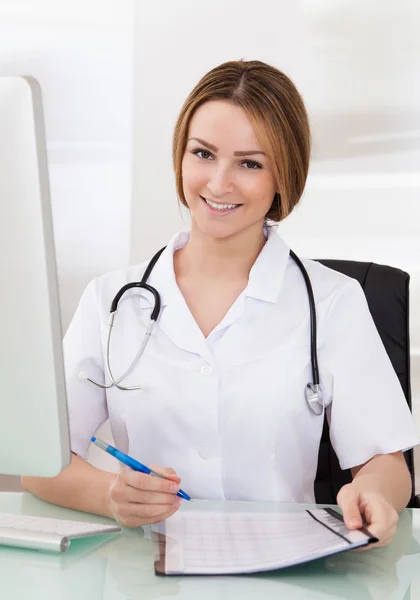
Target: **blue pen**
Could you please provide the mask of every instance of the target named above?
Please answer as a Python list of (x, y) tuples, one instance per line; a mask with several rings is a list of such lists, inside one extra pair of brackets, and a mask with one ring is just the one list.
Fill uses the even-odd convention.
[[(153, 470), (139, 462), (134, 459), (121, 451), (99, 439), (92, 437), (91, 440), (94, 444), (103, 450), (110, 454), (116, 458), (121, 462), (136, 471), (138, 471), (158, 477), (163, 479), (167, 479), (166, 477)], [(190, 501), (191, 499), (188, 495), (180, 489), (176, 495), (186, 500)]]

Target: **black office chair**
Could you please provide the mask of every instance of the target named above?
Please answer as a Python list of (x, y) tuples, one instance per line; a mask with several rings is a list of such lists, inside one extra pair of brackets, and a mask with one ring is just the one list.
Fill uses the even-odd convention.
[[(365, 293), (371, 314), (383, 343), (399, 379), (408, 404), (411, 411), (410, 356), (409, 325), (409, 274), (397, 268), (366, 262), (322, 259), (317, 261), (330, 268), (336, 270), (359, 281)], [(325, 417), (318, 459), (318, 467), (315, 482), (315, 497), (317, 503), (335, 504), (338, 491), (345, 484), (350, 482), (352, 478), (350, 470), (342, 471), (335, 453), (330, 442), (328, 422)], [(412, 479), (412, 494), (408, 507), (420, 508), (420, 496), (415, 496), (415, 483), (413, 450), (408, 450), (404, 454)]]

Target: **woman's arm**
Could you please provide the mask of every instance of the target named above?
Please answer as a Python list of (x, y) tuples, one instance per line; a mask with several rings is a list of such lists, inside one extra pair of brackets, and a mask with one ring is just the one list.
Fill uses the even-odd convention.
[(398, 519), (398, 512), (402, 511), (408, 503), (411, 495), (411, 478), (402, 451), (389, 454), (375, 456), (365, 464), (352, 469), (353, 481), (341, 488), (337, 496), (337, 502), (343, 512), (344, 521), (349, 529), (358, 529), (365, 523), (370, 532), (379, 539), (378, 546), (384, 546), (390, 542), (395, 532)]
[(397, 512), (401, 512), (407, 505), (411, 496), (412, 483), (410, 474), (405, 460), (402, 451), (384, 455), (377, 455), (363, 465), (351, 469), (353, 477), (352, 485), (360, 491), (369, 490), (373, 490), (379, 492)]
[(161, 521), (169, 517), (178, 510), (181, 500), (177, 495), (181, 481), (172, 468), (151, 465), (152, 468), (165, 475), (164, 479), (134, 471), (127, 467), (123, 468), (118, 475), (97, 469), (76, 455), (72, 455), (72, 463), (55, 478), (22, 477), (22, 485), (28, 491), (46, 501), (69, 508), (113, 518), (122, 525), (129, 527), (136, 527)]
[(77, 455), (72, 454), (71, 464), (57, 476), (53, 478), (25, 477), (20, 478), (24, 489), (46, 501), (69, 508), (113, 518), (109, 502), (109, 491), (118, 475), (95, 468)]

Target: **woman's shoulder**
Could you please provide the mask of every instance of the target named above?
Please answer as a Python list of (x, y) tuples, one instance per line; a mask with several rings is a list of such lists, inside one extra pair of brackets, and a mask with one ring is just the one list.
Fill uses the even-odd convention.
[(98, 296), (102, 297), (111, 295), (115, 296), (119, 290), (126, 284), (140, 281), (147, 267), (148, 261), (145, 261), (139, 264), (135, 264), (109, 271), (97, 276), (90, 282), (89, 286), (92, 286)]
[(313, 259), (302, 258), (301, 260), (309, 276), (314, 293), (317, 302), (322, 302), (326, 300), (333, 300), (339, 297), (344, 297), (349, 295), (360, 294), (364, 295), (362, 288), (358, 280), (321, 263)]
[[(166, 270), (170, 261), (172, 261), (173, 246), (179, 241), (180, 237), (190, 234), (185, 230), (181, 230), (175, 234), (166, 246), (161, 248), (158, 252), (152, 254), (144, 261), (140, 263), (134, 264), (107, 272), (96, 277), (91, 284), (94, 285), (99, 293), (105, 293), (110, 289), (116, 294), (123, 286), (129, 283), (140, 282), (148, 266), (153, 260), (154, 266), (152, 270), (154, 274), (157, 269), (159, 271), (163, 261)], [(159, 268), (156, 269), (156, 261)]]

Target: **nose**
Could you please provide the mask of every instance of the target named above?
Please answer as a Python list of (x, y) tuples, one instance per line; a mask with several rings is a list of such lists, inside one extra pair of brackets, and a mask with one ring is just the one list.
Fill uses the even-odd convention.
[(233, 191), (233, 184), (231, 174), (229, 167), (215, 166), (215, 167), (207, 184), (207, 187), (211, 193), (214, 198), (219, 198)]

